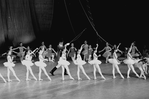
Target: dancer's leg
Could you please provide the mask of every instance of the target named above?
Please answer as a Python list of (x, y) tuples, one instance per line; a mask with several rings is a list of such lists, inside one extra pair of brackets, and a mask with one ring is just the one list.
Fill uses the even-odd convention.
[(11, 81), (12, 81), (10, 78), (10, 70), (8, 66), (7, 68), (7, 75), (9, 83)]
[(126, 65), (128, 66), (127, 74), (127, 78), (130, 78), (129, 74), (130, 74), (131, 69), (130, 65)]
[(90, 80), (89, 76), (87, 75), (82, 65), (80, 65), (80, 68), (85, 76)]
[(2, 78), (5, 83), (6, 83), (6, 80), (5, 79), (1, 74), (0, 72), (0, 77)]
[(46, 70), (43, 66), (41, 69), (43, 70), (45, 75), (47, 76), (50, 81), (51, 81), (51, 79)]
[(42, 73), (41, 67), (39, 67), (39, 71), (38, 78), (39, 76), (39, 81), (44, 80), (42, 79), (41, 78), (41, 71)]
[(124, 77), (120, 71), (119, 67), (117, 66), (119, 65), (115, 65), (116, 68), (122, 79), (123, 78), (124, 80)]
[(132, 64), (131, 67), (131, 68), (133, 72), (134, 72), (137, 77), (139, 77), (139, 76), (136, 72)]
[(31, 74), (36, 81), (37, 81), (37, 79), (33, 73), (33, 72), (30, 66), (29, 68), (28, 68)]
[(106, 79), (103, 75), (101, 71), (100, 66), (97, 64), (95, 65), (98, 70), (99, 73), (103, 79)]
[(27, 69), (26, 76), (26, 80), (30, 80), (29, 77), (29, 69), (27, 65), (26, 67), (26, 71)]
[(20, 81), (20, 80), (17, 76), (13, 68), (12, 67), (8, 68), (10, 69), (17, 80)]
[(96, 77), (96, 68), (94, 63), (93, 67), (94, 71), (93, 69), (94, 79), (98, 79)]
[(115, 68), (114, 63), (112, 66), (113, 70), (112, 68), (113, 78), (116, 78), (115, 73)]
[(62, 66), (61, 65), (62, 69), (62, 80), (64, 80), (64, 69), (66, 69)]
[(70, 71), (68, 67), (69, 66), (64, 66), (70, 78), (70, 79), (74, 80), (75, 79), (71, 76)]
[(142, 67), (138, 67), (141, 73), (140, 74), (140, 79), (142, 76), (145, 80), (146, 78), (146, 77), (144, 73), (144, 71)]
[(80, 77), (80, 66), (78, 64), (77, 68), (77, 72), (78, 80), (82, 80)]

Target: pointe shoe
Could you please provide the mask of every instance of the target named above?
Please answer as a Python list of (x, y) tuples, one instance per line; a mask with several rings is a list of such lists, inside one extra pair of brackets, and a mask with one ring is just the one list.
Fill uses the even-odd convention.
[(107, 79), (105, 77), (101, 77), (105, 80)]
[(2, 80), (6, 83), (8, 81), (4, 80)]
[(78, 78), (78, 80), (82, 80), (82, 78)]
[(70, 79), (74, 80), (73, 76), (72, 78), (71, 76)]
[(9, 79), (8, 82), (12, 82), (13, 81)]
[(32, 80), (28, 78), (27, 77), (26, 81)]
[(39, 79), (39, 81), (43, 81), (43, 79)]
[(114, 80), (116, 77), (117, 76), (113, 76)]
[(127, 76), (127, 78), (130, 78), (130, 76)]
[(95, 80), (98, 78), (94, 77), (94, 81)]
[(125, 79), (123, 78), (125, 77), (121, 76), (122, 79)]
[(51, 81), (53, 79), (49, 78), (47, 78)]
[(33, 78), (36, 80), (37, 82), (37, 78)]
[(88, 80), (91, 80), (89, 77)]
[(18, 82), (20, 82), (20, 79), (17, 79)]

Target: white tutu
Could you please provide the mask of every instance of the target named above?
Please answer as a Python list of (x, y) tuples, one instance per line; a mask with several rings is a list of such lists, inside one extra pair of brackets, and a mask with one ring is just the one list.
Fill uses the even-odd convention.
[(61, 60), (58, 61), (58, 64), (67, 65), (67, 66), (71, 64), (66, 60), (61, 59)]
[(33, 61), (22, 60), (24, 61), (21, 61), (22, 64), (26, 66), (31, 66), (35, 65), (31, 62)]
[(94, 64), (99, 64), (103, 63), (99, 60), (93, 60), (89, 61), (89, 64), (93, 65)]
[(81, 60), (76, 60), (77, 65), (85, 65), (87, 63), (85, 61)]
[(16, 65), (14, 63), (6, 62), (5, 62), (2, 64), (6, 67), (14, 67)]
[(108, 59), (109, 63), (118, 65), (119, 64), (120, 64), (116, 59), (112, 58)]
[(35, 64), (36, 66), (41, 67), (46, 67), (47, 65), (47, 64), (41, 61), (36, 61)]
[(135, 63), (134, 60), (129, 57), (130, 58), (128, 58), (123, 61), (126, 65), (127, 64), (131, 65)]

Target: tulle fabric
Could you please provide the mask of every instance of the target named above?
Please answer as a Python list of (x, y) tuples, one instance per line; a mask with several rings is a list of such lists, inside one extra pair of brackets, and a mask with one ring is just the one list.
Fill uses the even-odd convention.
[(125, 64), (130, 64), (131, 65), (135, 63), (135, 61), (129, 57), (123, 61)]
[(24, 61), (21, 61), (22, 64), (26, 66), (31, 66), (35, 65), (31, 62), (33, 61), (22, 60)]
[(88, 64), (93, 64), (91, 65), (95, 64), (99, 64), (103, 63), (99, 60), (92, 60), (88, 62), (90, 63)]
[(5, 62), (2, 64), (6, 67), (14, 67), (16, 65), (12, 62)]
[(117, 64), (121, 64), (117, 61), (118, 60), (114, 58), (110, 58), (109, 61), (109, 63), (119, 65)]
[(70, 65), (70, 63), (68, 61), (61, 58), (60, 58), (58, 62), (58, 64), (66, 65)]
[(36, 61), (35, 64), (36, 66), (41, 67), (46, 67), (48, 65), (42, 61)]

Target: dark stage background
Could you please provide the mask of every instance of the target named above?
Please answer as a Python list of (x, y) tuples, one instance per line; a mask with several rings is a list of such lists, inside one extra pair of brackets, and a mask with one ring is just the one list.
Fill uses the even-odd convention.
[(29, 45), (33, 48), (40, 46), (41, 42), (44, 41), (46, 45), (52, 44), (55, 49), (59, 41), (64, 41), (65, 43), (69, 42), (82, 31), (87, 28), (84, 32), (79, 39), (74, 42), (75, 45), (78, 49), (82, 43), (86, 40), (93, 46), (95, 46), (95, 43), (99, 43), (100, 47), (98, 48), (101, 49), (105, 46), (105, 42), (98, 36), (97, 36), (96, 32), (92, 27), (86, 15), (88, 16), (91, 21), (94, 25), (97, 32), (104, 40), (108, 41), (111, 45), (122, 43), (120, 48), (123, 50), (125, 46), (129, 47), (132, 42), (136, 40), (136, 44), (141, 52), (145, 47), (148, 48), (148, 32), (149, 34), (148, 25), (149, 22), (148, 17), (148, 13), (147, 2), (139, 1), (140, 2), (134, 1), (122, 1), (118, 2), (110, 1), (88, 0), (30, 0), (0, 0), (0, 48), (2, 53), (8, 49), (8, 45), (18, 46), (18, 42), (23, 42), (25, 46)]

